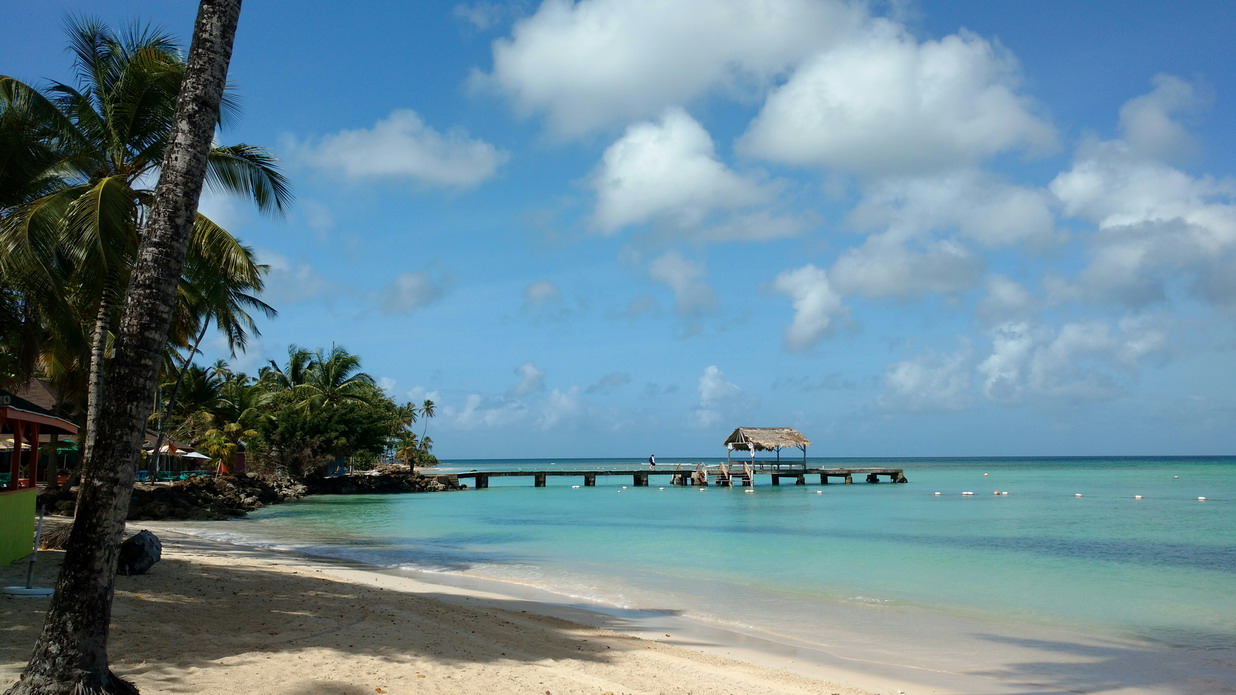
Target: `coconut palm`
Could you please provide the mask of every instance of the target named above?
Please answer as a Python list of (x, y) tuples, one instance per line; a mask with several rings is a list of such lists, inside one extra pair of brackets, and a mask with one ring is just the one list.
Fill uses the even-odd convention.
[(421, 439), (423, 439), (427, 433), (428, 419), (433, 418), (436, 412), (436, 405), (431, 399), (425, 399), (420, 409), (420, 412), (425, 421)]
[[(29, 126), (23, 142), (41, 143), (42, 149), (21, 148), (23, 194), (5, 202), (7, 210), (0, 228), (0, 254), (12, 266), (47, 278), (39, 281), (50, 288), (60, 278), (71, 290), (60, 289), (61, 294), (74, 297), (80, 312), (92, 317), (89, 413), (102, 398), (104, 360), (118, 302), (126, 290), (139, 243), (145, 234), (155, 192), (148, 185), (161, 166), (172, 130), (175, 100), (185, 73), (185, 63), (170, 36), (147, 28), (135, 28), (120, 36), (98, 22), (79, 21), (70, 26), (70, 45), (81, 81), (78, 87), (55, 81), (42, 92), (11, 77), (0, 76), (0, 112), (17, 111), (12, 120)], [(286, 183), (266, 150), (245, 144), (210, 149), (206, 175), (211, 186), (245, 195), (264, 210), (281, 210), (290, 197)], [(208, 219), (198, 215), (191, 234), (190, 254), (243, 286), (256, 274), (251, 256), (236, 240)], [(185, 267), (192, 273), (196, 262), (190, 261)]]
[(294, 392), (300, 400), (301, 407), (309, 412), (345, 401), (356, 401), (367, 405), (371, 403), (375, 388), (375, 383), (371, 376), (360, 371), (360, 358), (349, 353), (341, 346), (332, 345), (330, 351), (316, 350), (306, 371), (304, 382), (294, 387)]
[(202, 0), (180, 95), (173, 118), (178, 136), (164, 154), (158, 189), (149, 212), (149, 226), (134, 266), (116, 341), (109, 401), (96, 418), (95, 445), (86, 447), (86, 477), (79, 491), (78, 510), (42, 631), (18, 683), (8, 690), (9, 695), (31, 695), (62, 692), (136, 693), (136, 688), (110, 672), (107, 649), (119, 543), (130, 498), (146, 410), (156, 382), (158, 365), (151, 359), (167, 341), (172, 306), (192, 228), (197, 201), (201, 193), (240, 10), (240, 0)]

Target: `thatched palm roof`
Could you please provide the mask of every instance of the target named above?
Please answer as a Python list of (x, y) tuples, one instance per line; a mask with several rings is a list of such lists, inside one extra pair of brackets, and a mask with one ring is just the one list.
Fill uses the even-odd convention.
[(724, 443), (728, 448), (739, 449), (748, 449), (748, 443), (753, 444), (757, 451), (778, 451), (783, 448), (796, 447), (804, 450), (811, 442), (794, 428), (774, 428), (740, 427), (733, 431)]

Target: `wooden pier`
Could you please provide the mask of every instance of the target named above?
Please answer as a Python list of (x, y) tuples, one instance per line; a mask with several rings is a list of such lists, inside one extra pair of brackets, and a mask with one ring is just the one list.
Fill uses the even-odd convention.
[(647, 487), (653, 479), (664, 479), (669, 485), (698, 486), (754, 486), (757, 476), (770, 476), (772, 486), (778, 486), (784, 480), (803, 486), (818, 478), (819, 484), (829, 484), (830, 479), (840, 479), (845, 484), (852, 484), (857, 476), (867, 483), (877, 483), (886, 478), (887, 482), (906, 483), (903, 468), (831, 468), (798, 466), (730, 465), (723, 463), (713, 466), (700, 463), (693, 467), (685, 465), (615, 469), (573, 470), (569, 469), (482, 471), (434, 474), (433, 477), (457, 483), (470, 478), (475, 489), (487, 489), (491, 478), (504, 477), (531, 477), (535, 487), (545, 487), (549, 477), (570, 477), (581, 479), (584, 487), (595, 487), (598, 476), (630, 476), (633, 487)]

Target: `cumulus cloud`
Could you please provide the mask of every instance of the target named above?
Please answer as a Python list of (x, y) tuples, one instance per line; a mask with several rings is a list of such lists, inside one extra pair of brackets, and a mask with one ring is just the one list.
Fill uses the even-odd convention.
[(834, 0), (784, 0), (773, 4), (757, 0), (737, 0), (721, 3), (710, 0), (680, 0), (676, 2), (633, 3), (626, 0), (593, 0), (575, 3), (568, 0), (546, 0), (534, 15), (514, 24), (510, 37), (493, 42), (493, 72), (474, 75), (474, 83), (506, 94), (523, 114), (545, 113), (554, 132), (568, 138), (651, 116), (719, 88), (742, 95), (763, 85), (821, 47), (830, 45), (866, 20), (865, 10)]
[(1154, 91), (1127, 101), (1120, 110), (1120, 128), (1123, 140), (1139, 155), (1168, 161), (1189, 158), (1199, 151), (1197, 140), (1177, 118), (1194, 115), (1209, 104), (1213, 97), (1211, 89), (1202, 83), (1190, 83), (1169, 74), (1160, 74), (1153, 77)]
[(716, 210), (741, 208), (767, 200), (771, 195), (758, 181), (735, 174), (717, 158), (713, 142), (707, 131), (682, 109), (674, 108), (665, 112), (659, 121), (638, 123), (629, 127), (623, 136), (605, 151), (601, 164), (592, 177), (592, 186), (598, 198), (593, 223), (605, 233), (613, 233), (625, 226), (663, 219), (680, 229), (699, 226)]
[(722, 408), (728, 403), (738, 398), (742, 393), (741, 388), (727, 380), (723, 372), (715, 365), (708, 365), (698, 381), (697, 389), (699, 396), (699, 404), (693, 414), (694, 423), (700, 428), (709, 428), (717, 426), (723, 419)]
[(793, 320), (785, 331), (785, 348), (796, 353), (812, 346), (829, 333), (837, 316), (846, 314), (847, 310), (842, 303), (841, 296), (832, 289), (827, 272), (809, 264), (800, 268), (779, 274), (773, 281), (773, 290), (790, 296), (794, 312)]
[(269, 304), (275, 305), (297, 303), (316, 299), (335, 291), (335, 285), (321, 275), (307, 262), (293, 260), (272, 250), (257, 248), (255, 252), (257, 262), (268, 266), (264, 281), (265, 285), (260, 298)]
[(713, 309), (716, 299), (714, 291), (706, 279), (706, 270), (704, 264), (689, 260), (676, 251), (668, 251), (652, 261), (649, 266), (649, 274), (654, 281), (664, 284), (671, 288), (675, 295), (675, 310), (679, 315), (692, 320), (705, 312)]
[(907, 245), (890, 236), (872, 235), (862, 246), (845, 251), (829, 271), (832, 285), (843, 294), (857, 294), (880, 298), (913, 298), (926, 293), (953, 293), (966, 291), (982, 280), (984, 261), (963, 245), (953, 240), (930, 240)]
[(1203, 298), (1215, 298), (1205, 281), (1229, 267), (1236, 252), (1236, 183), (1192, 176), (1161, 161), (1140, 157), (1125, 143), (1116, 141), (1088, 145), (1079, 152), (1071, 169), (1057, 176), (1049, 187), (1062, 203), (1065, 214), (1095, 223), (1098, 230), (1092, 241), (1091, 258), (1072, 286), (1064, 289), (1065, 298), (1110, 298), (1137, 307), (1165, 299), (1167, 283), (1179, 273), (1202, 281), (1193, 289)]
[(443, 133), (424, 123), (415, 111), (402, 109), (395, 111), (369, 129), (344, 130), (336, 134), (301, 143), (293, 141), (290, 145), (290, 157), (327, 173), (354, 179), (392, 178), (413, 180), (423, 184), (451, 187), (470, 187), (492, 177), (500, 166), (508, 160), (509, 154), (490, 144), (470, 136), (460, 128)]
[(889, 366), (884, 375), (884, 392), (877, 398), (877, 403), (883, 410), (903, 412), (952, 412), (966, 410), (973, 404), (973, 357), (968, 345), (953, 355), (926, 354), (907, 361), (898, 362)]
[(898, 174), (933, 171), (971, 164), (1011, 149), (1042, 150), (1055, 147), (1054, 129), (1036, 114), (1028, 98), (1018, 94), (1017, 63), (1009, 52), (965, 30), (937, 41), (916, 42), (899, 23), (875, 19), (862, 31), (801, 65), (786, 83), (774, 90), (740, 142), (740, 149), (750, 155), (791, 164), (828, 166), (862, 174)]
[(982, 390), (988, 399), (1001, 403), (1018, 403), (1030, 398), (1042, 398), (1072, 400), (1109, 400), (1124, 393), (1117, 377), (1119, 372), (1134, 372), (1143, 358), (1163, 351), (1167, 343), (1167, 334), (1145, 321), (1134, 318), (1123, 320), (1115, 331), (1107, 323), (1096, 321), (1067, 323), (1058, 330), (1026, 322), (1010, 322), (997, 327), (993, 333), (991, 354), (976, 367), (983, 379)]
[(543, 430), (549, 430), (570, 421), (578, 419), (586, 410), (578, 387), (572, 387), (564, 392), (556, 388), (548, 394), (537, 420), (537, 426)]
[(424, 271), (402, 273), (379, 292), (379, 302), (381, 310), (388, 315), (403, 315), (433, 302), (442, 297), (446, 291), (446, 283), (442, 280), (435, 281)]
[(458, 408), (449, 406), (443, 408), (443, 414), (459, 429), (470, 430), (486, 427), (500, 427), (514, 425), (528, 417), (529, 409), (525, 403), (503, 398), (486, 398), (478, 394), (469, 394), (465, 399), (464, 405)]
[(987, 279), (985, 296), (976, 305), (976, 314), (980, 321), (988, 325), (996, 325), (1010, 322), (1031, 319), (1041, 308), (1041, 303), (1020, 283), (1001, 275), (993, 275)]
[(519, 9), (519, 4), (491, 2), (476, 2), (465, 4), (461, 3), (454, 7), (452, 13), (455, 17), (478, 31), (488, 31), (510, 20)]
[(1051, 194), (1047, 191), (1010, 184), (975, 169), (966, 169), (924, 177), (893, 177), (880, 180), (867, 186), (859, 205), (850, 213), (850, 223), (862, 229), (878, 229), (898, 238), (908, 238), (936, 231), (955, 232), (986, 247), (996, 247), (1019, 243), (1041, 246), (1057, 241)]
[(508, 397), (520, 398), (545, 389), (544, 378), (545, 372), (529, 361), (521, 364), (514, 372), (521, 377), (521, 381), (507, 393)]

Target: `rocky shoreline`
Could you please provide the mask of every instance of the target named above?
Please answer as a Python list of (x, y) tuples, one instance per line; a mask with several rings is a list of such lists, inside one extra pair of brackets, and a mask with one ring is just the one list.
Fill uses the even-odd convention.
[[(262, 478), (252, 474), (193, 478), (168, 484), (135, 483), (127, 519), (131, 521), (160, 520), (221, 520), (244, 516), (250, 511), (310, 495), (329, 494), (382, 494), (457, 490), (465, 488), (455, 481), (402, 471), (359, 474), (307, 480), (303, 482)], [(50, 487), (39, 491), (38, 504), (50, 514), (67, 517), (73, 514), (77, 490)]]

